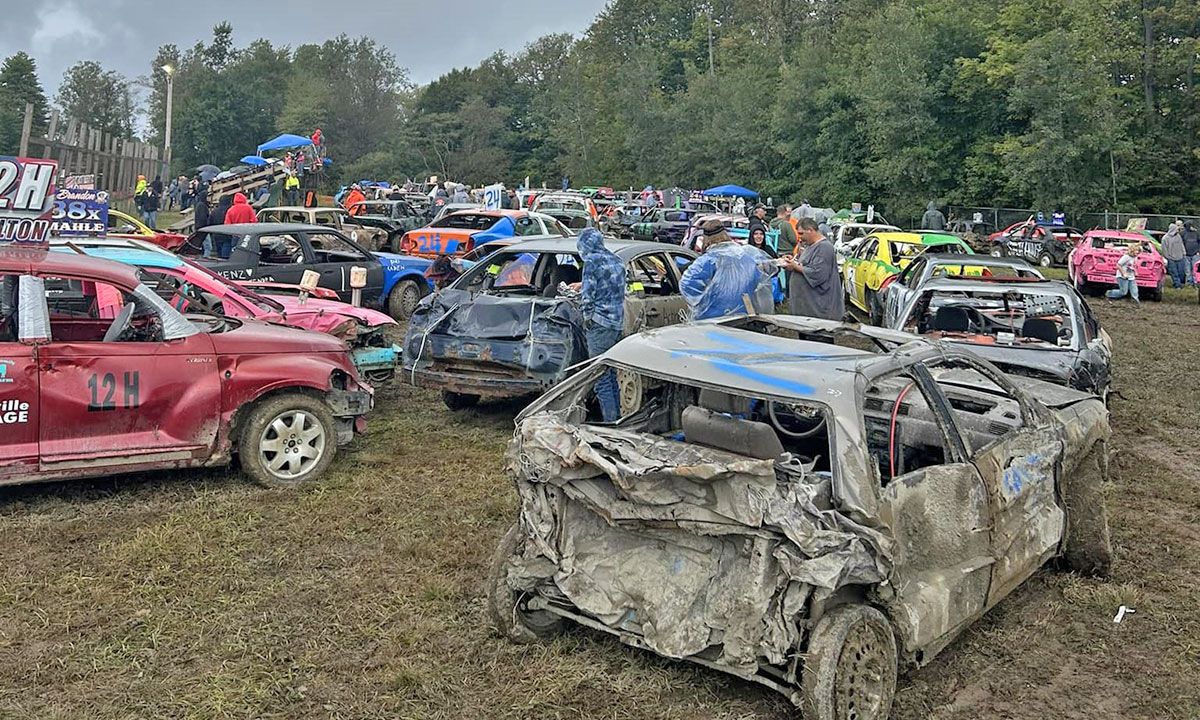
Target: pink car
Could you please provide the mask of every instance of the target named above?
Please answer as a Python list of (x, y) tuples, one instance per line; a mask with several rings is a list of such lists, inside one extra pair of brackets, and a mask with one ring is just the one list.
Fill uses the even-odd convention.
[(385, 337), (384, 330), (397, 325), (396, 321), (384, 313), (333, 300), (310, 297), (302, 301), (298, 294), (261, 294), (221, 277), (204, 267), (174, 254), (139, 244), (115, 244), (111, 241), (81, 239), (66, 246), (55, 246), (56, 250), (77, 250), (90, 256), (106, 258), (139, 268), (145, 283), (180, 312), (202, 312), (237, 318), (271, 322), (332, 335), (347, 343), (359, 372), (369, 380), (378, 382), (390, 379), (398, 362), (399, 350)]
[(1138, 243), (1143, 248), (1136, 261), (1136, 282), (1142, 297), (1152, 300), (1161, 300), (1166, 274), (1166, 262), (1152, 241), (1142, 234), (1133, 232), (1095, 229), (1087, 232), (1068, 256), (1068, 275), (1080, 293), (1096, 292), (1116, 286), (1117, 261), (1130, 244)]

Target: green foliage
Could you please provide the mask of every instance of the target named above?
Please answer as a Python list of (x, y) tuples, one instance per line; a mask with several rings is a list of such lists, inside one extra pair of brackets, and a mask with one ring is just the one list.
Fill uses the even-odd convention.
[(34, 107), (33, 128), (44, 128), (47, 123), (47, 99), (37, 78), (35, 60), (24, 52), (18, 52), (6, 58), (0, 69), (0, 154), (13, 154), (18, 151), (25, 107), (26, 103), (32, 103)]
[(98, 62), (89, 60), (73, 64), (64, 74), (55, 101), (64, 116), (85, 122), (92, 128), (119, 138), (133, 138), (134, 102), (127, 79), (118, 72), (104, 69)]

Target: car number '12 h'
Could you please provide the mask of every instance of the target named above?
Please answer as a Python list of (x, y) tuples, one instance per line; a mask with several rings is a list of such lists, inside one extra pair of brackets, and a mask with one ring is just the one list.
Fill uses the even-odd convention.
[[(89, 412), (113, 411), (118, 407), (114, 398), (117, 387), (117, 380), (114, 373), (106, 373), (102, 375), (93, 374), (88, 381), (88, 387), (90, 391), (90, 401), (88, 407)], [(140, 406), (139, 389), (139, 383), (140, 379), (138, 371), (123, 372), (123, 388), (121, 409), (132, 409)]]

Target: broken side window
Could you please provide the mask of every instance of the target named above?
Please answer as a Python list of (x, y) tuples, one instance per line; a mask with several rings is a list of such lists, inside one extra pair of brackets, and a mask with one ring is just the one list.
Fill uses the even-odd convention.
[(1023, 426), (1023, 410), (1019, 401), (1004, 387), (991, 379), (988, 375), (966, 362), (948, 360), (928, 366), (930, 373), (949, 403), (952, 418), (970, 454), (976, 452)]
[(886, 486), (895, 478), (934, 465), (945, 464), (947, 456), (944, 430), (918, 382), (905, 372), (877, 380), (864, 394), (862, 407), (864, 432), (867, 440), (868, 452), (879, 474), (881, 485)]

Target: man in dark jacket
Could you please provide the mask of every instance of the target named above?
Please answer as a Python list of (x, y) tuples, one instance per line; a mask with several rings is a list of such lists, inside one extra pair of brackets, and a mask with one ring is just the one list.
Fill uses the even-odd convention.
[(1184, 229), (1182, 234), (1187, 261), (1187, 280), (1189, 285), (1196, 286), (1195, 275), (1196, 262), (1200, 262), (1200, 234), (1195, 225), (1195, 221), (1189, 220), (1184, 225)]
[(749, 223), (748, 230), (751, 235), (756, 228), (762, 229), (764, 235), (769, 232), (770, 228), (767, 223), (766, 216), (767, 214), (765, 205), (759, 204), (754, 207)]
[[(209, 223), (211, 226), (222, 225), (226, 223), (226, 216), (232, 205), (232, 196), (226, 195), (220, 199), (216, 209), (210, 214)], [(219, 244), (216, 249), (218, 258), (226, 259), (230, 256), (232, 239), (229, 235), (222, 234), (217, 236)]]
[(930, 201), (927, 206), (927, 209), (922, 218), (921, 229), (939, 231), (944, 231), (946, 223), (945, 217), (937, 207), (936, 202)]

